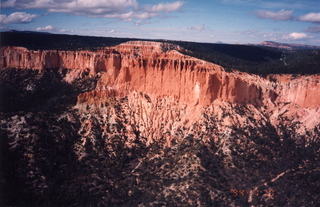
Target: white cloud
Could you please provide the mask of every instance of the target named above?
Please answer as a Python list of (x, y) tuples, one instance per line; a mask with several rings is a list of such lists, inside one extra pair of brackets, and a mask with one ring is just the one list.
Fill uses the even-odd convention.
[(139, 26), (143, 24), (150, 24), (150, 21), (145, 21), (139, 20), (134, 23), (136, 24), (134, 25)]
[(158, 14), (156, 13), (150, 13), (144, 12), (136, 13), (132, 11), (125, 13), (114, 14), (110, 14), (104, 15), (101, 17), (110, 18), (117, 18), (122, 20), (123, 21), (132, 21), (132, 19), (150, 19), (150, 18), (158, 16)]
[(93, 14), (97, 14), (101, 13), (110, 12), (113, 10), (118, 11), (128, 7), (132, 7), (137, 8), (139, 4), (134, 0), (97, 0), (93, 1), (83, 0), (8, 0), (1, 5), (5, 8), (12, 7), (18, 9), (44, 9), (55, 12), (74, 13), (79, 13), (84, 12)]
[(230, 4), (253, 7), (271, 9), (279, 9), (284, 8), (291, 9), (295, 9), (302, 10), (300, 9), (310, 10), (315, 8), (319, 8), (320, 4), (320, 2), (316, 0), (307, 0), (306, 4), (305, 1), (297, 0), (284, 0), (280, 1), (268, 0), (219, 0), (223, 3), (226, 4)]
[(3, 8), (10, 7), (14, 7), (15, 3), (16, 3), (15, 0), (9, 0), (5, 2), (2, 2), (2, 6)]
[(136, 26), (140, 26), (142, 22), (142, 20), (138, 20), (140, 21), (136, 21), (135, 24)]
[(0, 15), (0, 23), (3, 24), (19, 24), (32, 22), (35, 19), (39, 17), (39, 15), (33, 14), (28, 14), (25, 12), (16, 12), (9, 15), (10, 16), (4, 15)]
[(292, 16), (293, 10), (285, 10), (283, 9), (277, 12), (273, 12), (268, 10), (258, 10), (253, 13), (256, 14), (258, 18), (265, 19), (270, 19), (279, 20), (283, 21), (292, 19), (294, 17)]
[(303, 39), (311, 38), (311, 37), (304, 33), (300, 33), (294, 32), (288, 35), (285, 35), (281, 38), (286, 39), (296, 40)]
[[(70, 13), (74, 15), (80, 15), (92, 17), (101, 17), (105, 15), (109, 15), (122, 14), (127, 13), (127, 9), (133, 8), (137, 9), (138, 3), (134, 0), (98, 0), (94, 1), (82, 0), (75, 0), (60, 2), (57, 0), (53, 0), (49, 6), (41, 5), (42, 9), (46, 9), (50, 12), (55, 12)], [(42, 0), (35, 0), (38, 1)]]
[(49, 25), (45, 27), (40, 27), (36, 28), (36, 31), (49, 31), (56, 30), (56, 28), (51, 25)]
[(179, 10), (185, 2), (180, 1), (176, 1), (171, 3), (162, 3), (155, 5), (148, 5), (139, 7), (137, 0), (97, 0), (93, 1), (85, 0), (8, 0), (2, 3), (2, 8), (29, 9), (44, 9), (50, 12), (55, 12), (68, 13), (73, 15), (77, 15), (93, 17), (117, 18), (122, 20), (129, 19), (148, 19), (156, 16), (160, 16), (162, 12), (173, 12)]
[(299, 17), (298, 20), (300, 21), (311, 22), (316, 23), (320, 23), (320, 12), (318, 13), (310, 13)]
[(111, 30), (106, 32), (107, 33), (109, 33), (109, 34), (117, 32), (115, 30)]
[(149, 6), (145, 6), (144, 10), (150, 12), (170, 12), (178, 10), (186, 3), (181, 1), (175, 1), (177, 2), (167, 3), (161, 3), (153, 6), (147, 5)]
[(202, 25), (188, 26), (187, 29), (191, 30), (202, 31), (208, 27), (204, 27), (206, 26), (203, 24)]
[(36, 31), (48, 32), (59, 33), (66, 33), (71, 32), (72, 34), (72, 31), (68, 31), (64, 29), (61, 29), (61, 28), (50, 25), (48, 25), (44, 27), (40, 27), (36, 28)]

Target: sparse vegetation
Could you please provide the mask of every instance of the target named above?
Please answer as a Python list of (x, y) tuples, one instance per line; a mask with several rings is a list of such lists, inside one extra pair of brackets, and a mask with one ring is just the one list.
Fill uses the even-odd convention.
[[(214, 109), (209, 107), (201, 109), (201, 117), (191, 124), (188, 120), (181, 121), (184, 110), (176, 107), (172, 109), (164, 96), (155, 103), (153, 96), (139, 92), (135, 98), (156, 110), (160, 118), (164, 116), (176, 118), (170, 129), (164, 129), (165, 121), (158, 121), (163, 133), (154, 137), (153, 142), (148, 142), (150, 138), (142, 136), (142, 127), (155, 127), (138, 120), (143, 116), (150, 118), (141, 107), (134, 111), (129, 95), (120, 98), (110, 97), (99, 104), (101, 111), (88, 104), (85, 111), (79, 111), (73, 108), (77, 95), (94, 89), (100, 75), (78, 79), (71, 83), (63, 82), (68, 69), (50, 69), (43, 71), (9, 68), (0, 70), (1, 107), (0, 140), (0, 206), (7, 206), (249, 206), (320, 206), (320, 125), (300, 135), (297, 130), (301, 123), (290, 120), (283, 113), (278, 116), (279, 126), (273, 126), (263, 107), (254, 109), (263, 115), (258, 120), (248, 104), (222, 103)], [(249, 72), (261, 66), (260, 74), (266, 74), (278, 69), (272, 67), (283, 53), (279, 50), (249, 46), (235, 46), (178, 42), (173, 42), (189, 50), (192, 54), (214, 62), (219, 60), (229, 68), (240, 67)], [(97, 47), (117, 44), (125, 39), (95, 38), (72, 36), (57, 36), (46, 34), (3, 33), (7, 44), (15, 44), (33, 49), (75, 49), (79, 48), (93, 49)], [(292, 52), (286, 56), (286, 63), (294, 65), (298, 71), (305, 58), (310, 58), (310, 68), (318, 64), (319, 52), (310, 50)], [(171, 146), (167, 144), (166, 136), (171, 136)], [(41, 36), (39, 42), (33, 41), (37, 34)], [(12, 38), (22, 37), (27, 39), (19, 39), (14, 43)], [(246, 53), (238, 54), (244, 47)], [(303, 54), (300, 60), (296, 58), (298, 54)], [(214, 111), (221, 111), (220, 118)], [(171, 109), (178, 115), (174, 117), (174, 113), (169, 113)], [(265, 71), (263, 65), (271, 69)], [(238, 118), (245, 117), (244, 121)], [(280, 66), (279, 72), (283, 72)]]
[[(129, 142), (121, 132), (123, 127), (120, 123), (115, 126), (108, 125), (109, 131), (116, 130), (108, 135), (102, 133), (98, 116), (90, 115), (93, 125), (90, 131), (84, 131), (78, 134), (80, 128), (84, 130), (83, 125), (88, 118), (79, 116), (76, 111), (70, 111), (60, 115), (46, 112), (36, 113), (22, 113), (13, 117), (5, 116), (2, 128), (2, 165), (6, 179), (3, 184), (6, 189), (5, 205), (45, 205), (54, 206), (58, 205), (69, 206), (89, 205), (136, 206), (140, 204), (151, 206), (165, 205), (170, 206), (227, 206), (231, 205), (246, 206), (253, 206), (319, 205), (319, 193), (318, 189), (320, 172), (319, 153), (320, 142), (316, 139), (306, 145), (295, 140), (295, 131), (288, 131), (286, 125), (279, 128), (287, 133), (279, 135), (273, 126), (254, 122), (258, 127), (239, 128), (235, 126), (229, 134), (219, 133), (216, 127), (219, 120), (206, 112), (202, 121), (206, 123), (208, 130), (201, 134), (182, 135), (172, 148), (163, 149), (164, 139), (147, 146), (141, 141), (142, 137)], [(24, 124), (18, 136), (13, 133), (7, 133), (10, 124), (12, 127), (23, 120)], [(319, 131), (315, 128), (313, 136), (320, 137)], [(242, 193), (234, 194), (230, 189), (236, 189)], [(194, 124), (195, 132), (201, 124)], [(249, 192), (255, 190), (251, 198)], [(11, 185), (20, 186), (13, 189)], [(305, 136), (299, 138), (305, 141)], [(268, 194), (270, 190), (275, 194)]]

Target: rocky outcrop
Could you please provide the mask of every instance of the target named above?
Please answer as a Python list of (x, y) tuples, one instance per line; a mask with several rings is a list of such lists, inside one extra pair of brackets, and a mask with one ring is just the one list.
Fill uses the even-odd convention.
[[(146, 94), (150, 112), (147, 117), (151, 116), (151, 111), (155, 111), (155, 106), (163, 100), (169, 99), (181, 109), (186, 108), (185, 120), (193, 117), (190, 112), (199, 110), (218, 103), (247, 104), (266, 109), (275, 117), (286, 109), (289, 117), (299, 117), (298, 121), (306, 119), (307, 109), (319, 116), (320, 90), (319, 75), (295, 77), (291, 75), (271, 75), (266, 78), (236, 71), (228, 72), (218, 65), (184, 55), (177, 51), (183, 49), (177, 46), (165, 43), (147, 42), (140, 41), (127, 43), (97, 51), (32, 51), (19, 47), (1, 47), (1, 67), (23, 68), (43, 70), (50, 68), (64, 68), (73, 69), (65, 77), (66, 81), (71, 82), (76, 78), (95, 75), (101, 71), (102, 75), (97, 84), (96, 89), (79, 95), (77, 108), (84, 109), (95, 107), (103, 108), (111, 97), (121, 98), (126, 96), (133, 97), (133, 103), (136, 95), (129, 95), (134, 92)], [(313, 120), (312, 126), (319, 123)]]
[(1, 52), (2, 60), (0, 64), (1, 67), (8, 67), (26, 69), (35, 69), (40, 70), (58, 68), (66, 68), (75, 70), (79, 71), (87, 71), (91, 74), (94, 74), (100, 71), (105, 71), (109, 68), (120, 68), (120, 55), (115, 53), (113, 49), (102, 51), (93, 52), (87, 51), (40, 51), (30, 51), (25, 48), (17, 47), (5, 47), (1, 48)]
[(320, 108), (320, 99), (319, 95), (320, 89), (320, 75), (304, 76), (300, 76), (296, 77), (292, 75), (270, 75), (269, 80), (271, 79), (276, 85), (275, 93), (279, 94), (279, 100), (286, 102), (294, 103), (303, 108)]
[[(84, 51), (29, 51), (24, 48), (14, 47), (8, 47), (2, 48), (2, 60), (1, 67), (6, 67), (36, 69), (42, 70), (48, 68), (66, 68), (78, 71), (74, 77), (82, 73), (94, 74), (101, 71), (105, 72), (98, 84), (97, 90), (116, 89), (120, 94), (136, 90), (145, 93), (155, 94), (158, 96), (172, 96), (178, 99), (179, 103), (189, 103), (198, 104), (204, 106), (210, 105), (216, 99), (224, 101), (235, 102), (245, 102), (250, 101), (259, 104), (259, 98), (261, 95), (261, 88), (258, 86), (247, 81), (245, 76), (224, 72), (220, 66), (190, 57), (182, 54), (174, 50), (168, 50), (174, 46), (159, 43), (131, 42), (112, 48), (107, 48), (106, 50), (94, 52)], [(91, 96), (87, 94), (79, 97), (79, 102), (84, 102), (83, 98)], [(72, 77), (67, 79), (72, 82)]]
[[(4, 206), (67, 206), (258, 206), (319, 206), (319, 194), (315, 190), (319, 185), (319, 139), (320, 135), (319, 114), (319, 75), (308, 76), (274, 75), (262, 77), (236, 71), (228, 72), (219, 66), (178, 53), (181, 48), (169, 44), (146, 42), (131, 42), (98, 51), (30, 51), (24, 48), (1, 47), (1, 89), (4, 95), (7, 111), (1, 108), (0, 141), (2, 163), (4, 171), (1, 185), (6, 189), (3, 193), (5, 199)], [(288, 189), (292, 189), (293, 194), (288, 193)]]

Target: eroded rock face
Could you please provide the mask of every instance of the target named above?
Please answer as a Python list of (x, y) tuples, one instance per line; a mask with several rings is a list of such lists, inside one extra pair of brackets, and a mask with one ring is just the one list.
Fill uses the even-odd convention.
[[(61, 107), (45, 107), (41, 110), (21, 111), (21, 107), (1, 114), (0, 132), (3, 136), (2, 157), (12, 157), (13, 161), (6, 163), (5, 179), (1, 184), (8, 188), (6, 205), (135, 206), (248, 206), (318, 205), (320, 199), (316, 189), (319, 185), (319, 121), (319, 75), (295, 77), (291, 75), (271, 75), (266, 78), (236, 71), (227, 72), (220, 66), (184, 55), (176, 51), (182, 49), (173, 45), (149, 42), (131, 42), (99, 51), (30, 51), (24, 48), (1, 47), (2, 84), (6, 86), (6, 94), (12, 93), (10, 99), (22, 104), (29, 100), (29, 105), (58, 105), (64, 102)], [(40, 97), (44, 97), (45, 101), (32, 103)], [(11, 186), (18, 186), (18, 198), (15, 190)], [(50, 89), (50, 94), (42, 89)], [(33, 98), (24, 100), (31, 94)], [(290, 188), (295, 195), (288, 193)]]
[[(113, 48), (107, 48), (106, 50), (94, 52), (84, 51), (29, 51), (24, 48), (13, 47), (8, 47), (2, 48), (3, 58), (1, 66), (6, 67), (37, 69), (42, 70), (46, 68), (66, 68), (91, 74), (103, 71), (105, 73), (98, 84), (97, 90), (101, 90), (116, 89), (120, 94), (131, 92), (135, 90), (143, 93), (154, 94), (158, 96), (172, 96), (178, 99), (182, 103), (197, 102), (202, 106), (210, 105), (214, 100), (219, 99), (225, 101), (235, 102), (254, 101), (259, 98), (261, 92), (259, 88), (246, 81), (243, 77), (237, 75), (225, 73), (220, 66), (187, 56), (185, 56), (174, 50), (163, 52), (166, 46), (160, 43), (129, 42)], [(67, 80), (72, 81), (72, 77)]]
[(320, 76), (318, 75), (295, 77), (291, 75), (273, 75), (268, 77), (270, 77), (278, 83), (282, 84), (277, 85), (276, 92), (282, 100), (278, 100), (281, 101), (288, 102), (297, 104), (299, 107), (306, 108), (319, 108), (320, 104), (320, 99), (319, 95), (320, 87)]
[[(260, 110), (264, 109), (265, 116), (271, 117), (271, 120), (276, 120), (279, 114), (284, 114), (291, 119), (304, 122), (309, 129), (319, 124), (320, 86), (319, 75), (295, 77), (291, 75), (271, 75), (266, 78), (235, 71), (227, 72), (220, 66), (181, 54), (177, 51), (183, 48), (165, 43), (143, 42), (127, 42), (118, 46), (94, 52), (86, 51), (30, 51), (24, 48), (16, 47), (1, 47), (2, 60), (1, 67), (25, 68), (42, 70), (48, 68), (64, 68), (73, 69), (65, 77), (66, 82), (71, 82), (75, 79), (87, 76), (92, 76), (98, 73), (103, 73), (97, 84), (95, 90), (83, 93), (78, 96), (77, 108), (85, 111), (88, 107), (102, 110), (110, 98), (122, 98), (127, 96), (132, 106), (137, 106), (137, 100), (141, 100), (139, 106), (132, 110), (144, 110), (144, 117), (157, 117), (152, 121), (152, 127), (158, 126), (160, 121), (170, 123), (170, 118), (163, 118), (163, 113), (155, 114), (160, 105), (166, 105), (168, 110), (180, 110), (182, 115), (178, 119), (182, 121), (178, 125), (184, 124), (183, 121), (187, 120), (191, 123), (197, 120), (199, 114), (203, 108), (221, 103), (252, 105)], [(149, 98), (137, 98), (135, 94), (143, 93)], [(273, 125), (277, 125), (277, 121), (274, 121)], [(141, 117), (136, 119), (137, 123)], [(154, 130), (148, 128), (149, 132)]]

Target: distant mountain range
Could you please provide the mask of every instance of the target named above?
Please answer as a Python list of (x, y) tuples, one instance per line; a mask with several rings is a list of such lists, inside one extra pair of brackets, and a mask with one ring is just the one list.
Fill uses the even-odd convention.
[(6, 32), (15, 33), (21, 33), (36, 34), (51, 34), (53, 33), (46, 32), (32, 31), (26, 31), (28, 30), (24, 31), (12, 30), (10, 30)]
[[(297, 44), (292, 44), (282, 43), (270, 41), (265, 41), (259, 44), (253, 44), (257, 46), (262, 46), (278, 48), (289, 50), (298, 49), (320, 49), (320, 46), (307, 45)], [(252, 45), (251, 43), (250, 45)]]

